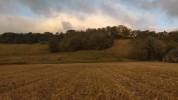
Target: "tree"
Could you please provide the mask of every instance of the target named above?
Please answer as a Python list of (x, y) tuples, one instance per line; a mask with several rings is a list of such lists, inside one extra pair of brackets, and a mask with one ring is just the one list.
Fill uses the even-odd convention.
[(149, 38), (147, 37), (152, 37), (156, 38), (156, 32), (147, 30), (145, 31), (139, 31), (139, 30), (134, 34), (136, 34), (136, 38), (138, 39)]
[(178, 42), (178, 31), (174, 31), (172, 33), (171, 31), (168, 35), (169, 39), (170, 40)]
[(165, 30), (164, 32), (161, 32), (157, 33), (157, 35), (158, 39), (166, 41), (167, 39), (168, 41), (168, 34)]
[(136, 58), (143, 60), (161, 60), (165, 52), (165, 45), (162, 41), (150, 36), (150, 37), (145, 38), (147, 39), (137, 39), (134, 45), (134, 49), (137, 49), (135, 50), (134, 50), (134, 54)]
[(60, 43), (59, 47), (60, 45), (60, 50), (63, 51), (70, 51), (83, 50), (96, 49), (94, 50), (99, 49), (105, 49), (111, 47), (113, 44), (113, 40), (112, 36), (108, 34), (108, 32), (103, 29), (89, 29), (85, 32), (81, 31), (73, 31), (69, 33), (66, 34), (63, 39), (62, 38)]
[(131, 29), (125, 26), (121, 25), (120, 24), (117, 28), (117, 30), (119, 34), (122, 38), (128, 38), (130, 36), (131, 30)]

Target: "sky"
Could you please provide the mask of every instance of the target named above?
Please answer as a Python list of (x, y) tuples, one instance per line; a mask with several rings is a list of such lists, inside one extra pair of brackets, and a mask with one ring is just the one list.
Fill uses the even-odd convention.
[(160, 31), (169, 31), (178, 30), (178, 0), (0, 0), (0, 33), (7, 32), (48, 32), (46, 31), (53, 32), (60, 32), (72, 29), (79, 30), (84, 30), (88, 28), (97, 28), (109, 26), (125, 25), (126, 26), (133, 29), (147, 30)]

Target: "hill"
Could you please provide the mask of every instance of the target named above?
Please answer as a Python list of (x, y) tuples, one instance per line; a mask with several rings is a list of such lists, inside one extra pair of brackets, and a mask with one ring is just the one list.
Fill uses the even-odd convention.
[(121, 39), (119, 40), (115, 40), (114, 45), (110, 48), (106, 50), (107, 52), (111, 54), (120, 56), (121, 57), (129, 57), (131, 54), (133, 48), (132, 47), (132, 43), (131, 45), (132, 41), (131, 39)]
[(49, 53), (48, 50), (48, 46), (45, 44), (0, 44), (0, 64), (16, 64), (35, 63), (64, 63), (87, 62), (105, 62), (120, 61), (129, 60), (124, 58), (128, 57), (131, 49), (131, 45), (130, 44), (131, 40), (125, 39), (122, 40), (116, 40), (114, 43), (113, 47), (108, 49), (102, 50), (86, 50), (71, 52), (61, 52), (53, 54)]

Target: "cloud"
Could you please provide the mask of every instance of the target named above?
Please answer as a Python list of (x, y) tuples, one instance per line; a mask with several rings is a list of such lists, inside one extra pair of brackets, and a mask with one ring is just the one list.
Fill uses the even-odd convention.
[(14, 2), (13, 0), (0, 0), (0, 14), (16, 14), (14, 13), (18, 12), (19, 8), (20, 9), (18, 5), (18, 2)]
[(37, 23), (33, 20), (32, 19), (23, 17), (15, 16), (1, 15), (0, 18), (0, 24), (1, 22), (0, 27), (0, 32), (11, 32), (9, 31), (14, 32), (19, 32), (28, 31), (30, 32), (31, 30), (38, 30), (39, 28), (37, 29), (36, 24)]
[[(178, 14), (178, 9), (177, 11), (178, 7), (177, 4), (178, 6), (178, 0), (158, 0), (151, 3), (154, 5), (156, 6), (154, 7), (157, 7), (161, 9), (167, 13), (168, 15), (172, 16), (176, 16), (177, 18)], [(148, 6), (153, 7), (151, 5)]]
[(54, 32), (60, 28), (56, 27), (56, 24), (53, 23), (55, 22), (49, 19), (42, 19), (38, 20), (40, 19), (37, 20), (29, 17), (21, 16), (16, 16), (12, 15), (14, 16), (10, 15), (11, 16), (7, 15), (1, 15), (0, 18), (0, 31), (1, 33), (6, 32), (19, 32), (19, 33), (23, 32), (21, 33), (26, 32), (44, 32), (49, 31)]
[(178, 5), (177, 7), (178, 3), (178, 0), (122, 0), (122, 1), (130, 3), (133, 5), (143, 8), (148, 10), (149, 9), (154, 9), (152, 10), (156, 9), (160, 10), (165, 13), (172, 17), (177, 17), (178, 15)]
[[(83, 14), (91, 13), (95, 12), (95, 11), (99, 6), (100, 3), (98, 3), (102, 1), (101, 0), (97, 0), (93, 1), (89, 0), (16, 0), (23, 5), (24, 5), (30, 8), (34, 13), (39, 14), (40, 14), (48, 16), (54, 15), (54, 12), (65, 12), (72, 13), (70, 12), (75, 13), (85, 13)], [(107, 0), (103, 0), (105, 1)]]
[(3, 32), (9, 31), (20, 32), (26, 32), (30, 31), (35, 32), (41, 32), (50, 31), (54, 32), (59, 31), (63, 31), (69, 29), (80, 29), (78, 30), (89, 28), (93, 28), (109, 26), (117, 25), (121, 24), (126, 25), (135, 29), (162, 29), (159, 26), (160, 22), (156, 21), (158, 17), (148, 10), (155, 9), (160, 9), (171, 16), (178, 16), (178, 13), (176, 4), (178, 4), (178, 1), (174, 0), (0, 0), (0, 31)]

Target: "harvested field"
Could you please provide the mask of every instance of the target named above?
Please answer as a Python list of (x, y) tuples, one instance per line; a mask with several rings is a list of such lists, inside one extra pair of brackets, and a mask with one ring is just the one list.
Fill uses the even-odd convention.
[(120, 63), (89, 63), (67, 64), (45, 64), (11, 65), (0, 65), (0, 100), (178, 100), (178, 64), (173, 64), (154, 62), (122, 62)]

